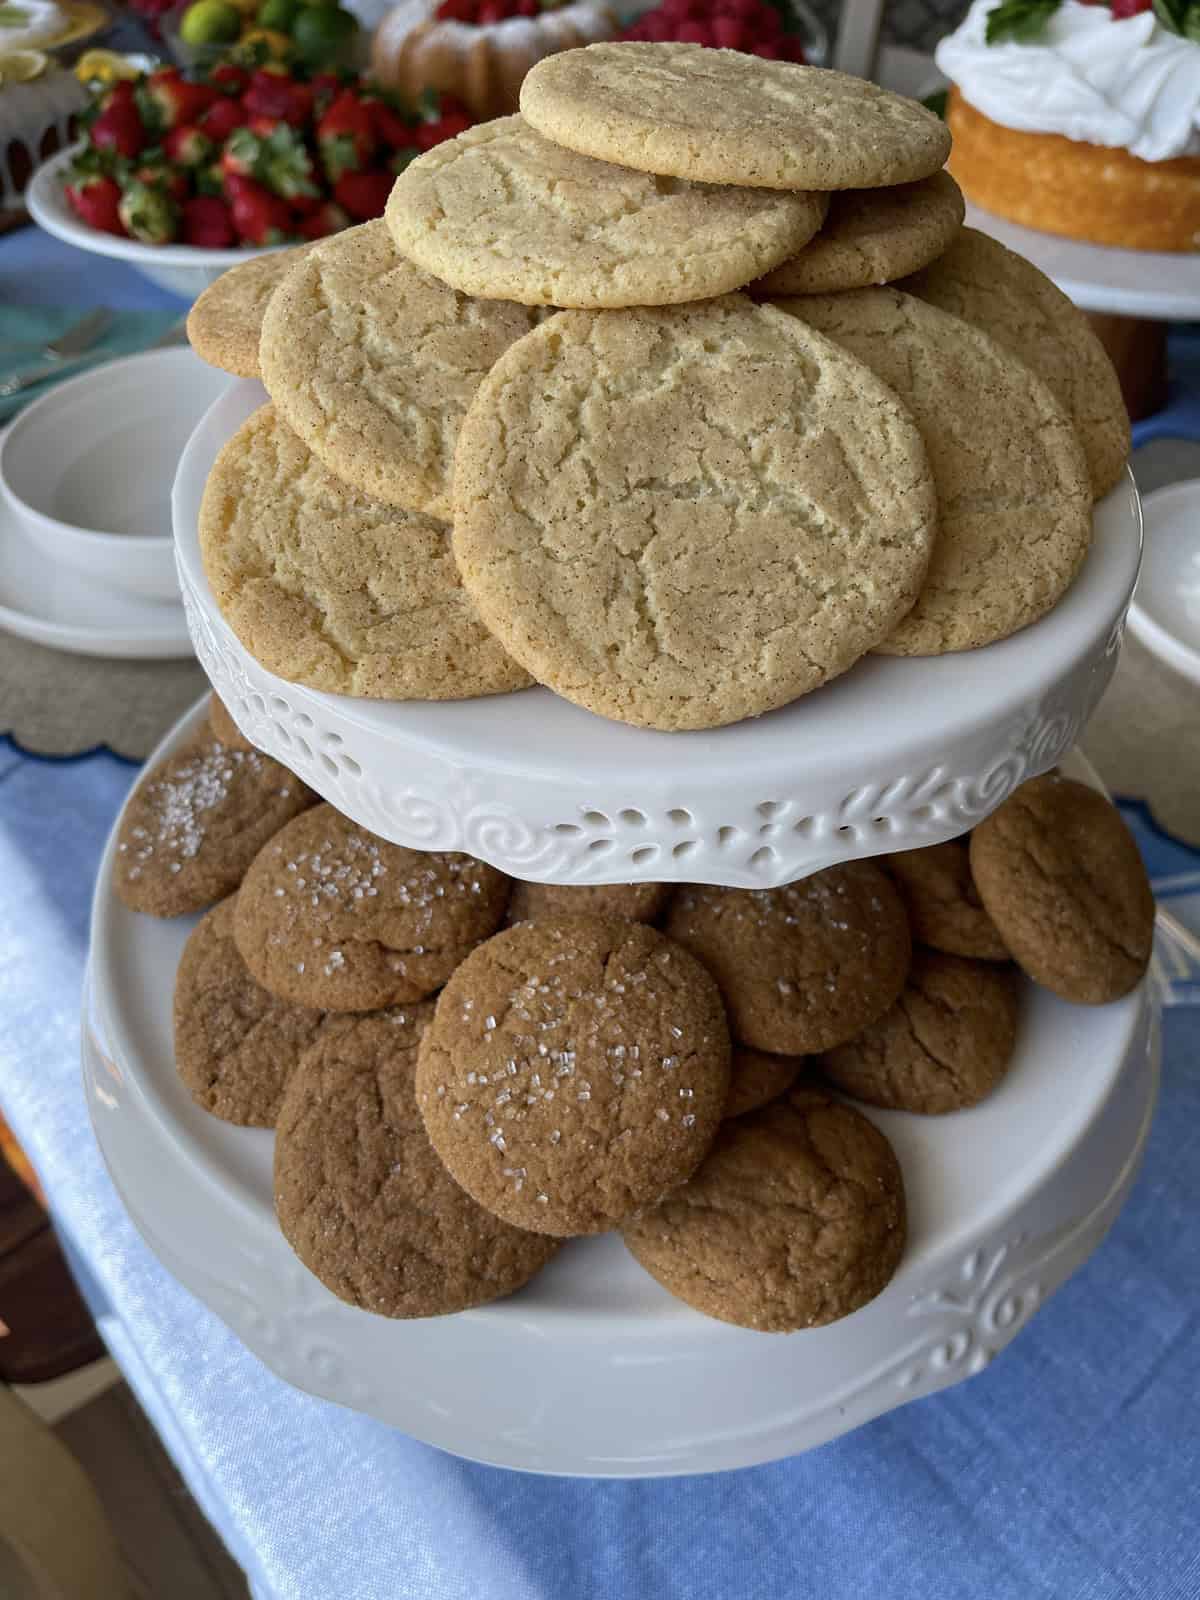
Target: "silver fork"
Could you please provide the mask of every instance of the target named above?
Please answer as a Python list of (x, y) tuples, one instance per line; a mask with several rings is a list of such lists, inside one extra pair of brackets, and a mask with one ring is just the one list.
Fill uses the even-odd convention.
[[(53, 364), (43, 364), (17, 372), (4, 379), (0, 379), (0, 398), (6, 398), (76, 369), (82, 369), (93, 364), (92, 358), (86, 352), (75, 358), (63, 360)], [(184, 343), (186, 339), (186, 316), (173, 324), (153, 342), (140, 350), (125, 352), (130, 355)]]
[[(113, 313), (108, 307), (100, 307), (87, 314), (58, 337), (40, 348), (26, 347), (30, 358), (51, 363), (77, 356), (87, 350), (107, 331), (113, 320)], [(21, 347), (7, 346), (11, 351)]]

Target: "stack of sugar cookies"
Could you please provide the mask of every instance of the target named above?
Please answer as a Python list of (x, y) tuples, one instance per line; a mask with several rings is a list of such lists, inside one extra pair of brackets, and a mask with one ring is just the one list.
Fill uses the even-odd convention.
[(271, 399), (221, 451), (204, 497), (200, 531), (205, 567), (220, 609), (247, 649), (273, 673), (318, 689), (389, 699), (489, 696), (537, 682), (605, 717), (665, 731), (716, 727), (787, 704), (848, 669), (867, 652), (921, 656), (974, 648), (1004, 638), (1050, 611), (1077, 574), (1089, 546), (1092, 501), (1113, 487), (1128, 454), (1129, 430), (1112, 368), (1081, 314), (1030, 264), (963, 225), (945, 125), (919, 105), (846, 75), (687, 44), (619, 43), (567, 51), (539, 63), (523, 82), (520, 114), (477, 126), (414, 161), (397, 180), (384, 218), (306, 249), (238, 267), (197, 302), (189, 325), (199, 353), (244, 375), (260, 374)]
[(810, 1328), (852, 1313), (884, 1289), (904, 1253), (906, 1221), (903, 1175), (885, 1134), (834, 1090), (875, 1106), (922, 1114), (961, 1112), (998, 1087), (1016, 1048), (1020, 987), (1016, 968), (1075, 1003), (1103, 1004), (1130, 991), (1149, 962), (1154, 906), (1136, 848), (1116, 812), (1095, 792), (1052, 775), (1024, 785), (965, 841), (833, 868), (769, 892), (652, 884), (565, 888), (518, 883), (469, 855), (411, 851), (369, 835), (248, 746), (215, 701), (207, 728), (141, 781), (121, 822), (114, 889), (131, 909), (165, 917), (208, 910), (185, 944), (174, 995), (176, 1068), (195, 1101), (218, 1118), (275, 1129), (275, 1201), (282, 1232), (305, 1265), (339, 1297), (393, 1318), (449, 1314), (517, 1291), (573, 1236), (618, 1230), (632, 1254), (669, 1291), (709, 1316), (766, 1332)]

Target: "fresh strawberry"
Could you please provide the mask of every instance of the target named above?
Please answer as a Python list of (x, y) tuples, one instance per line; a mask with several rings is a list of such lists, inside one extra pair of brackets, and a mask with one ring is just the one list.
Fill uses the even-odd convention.
[(405, 117), (382, 99), (372, 99), (367, 102), (374, 131), (379, 143), (387, 149), (393, 150), (410, 146), (413, 141), (413, 127)]
[(235, 130), (225, 142), (219, 159), (222, 172), (227, 176), (254, 178), (261, 176), (264, 158), (262, 139), (246, 126)]
[(1113, 19), (1120, 20), (1137, 15), (1152, 9), (1152, 0), (1111, 0), (1111, 14)]
[(210, 195), (196, 195), (186, 201), (182, 208), (182, 236), (185, 243), (202, 248), (215, 249), (231, 247), (237, 241), (229, 206), (220, 198)]
[(163, 68), (149, 75), (136, 91), (143, 120), (153, 129), (164, 131), (180, 125), (197, 122), (202, 114), (216, 99), (219, 91), (210, 85), (191, 82), (183, 78), (178, 68)]
[(308, 199), (319, 200), (320, 191), (315, 181), (314, 163), (301, 135), (286, 123), (278, 122), (262, 140), (260, 167), (258, 175), (271, 191), (302, 209), (309, 209), (303, 203)]
[(193, 176), (196, 189), (199, 194), (207, 196), (222, 197), (225, 193), (226, 177), (219, 159), (195, 170)]
[(233, 225), (240, 239), (252, 245), (265, 246), (283, 242), (292, 231), (292, 217), (286, 202), (261, 185), (242, 178), (230, 198)]
[(217, 144), (222, 144), (235, 129), (246, 124), (248, 117), (246, 110), (238, 100), (230, 98), (221, 98), (204, 111), (197, 126)]
[(476, 23), (480, 0), (441, 0), (434, 14), (436, 19), (455, 21), (471, 24)]
[(747, 52), (753, 44), (753, 35), (743, 20), (735, 16), (718, 15), (713, 19), (712, 26), (713, 43), (718, 47)]
[(159, 186), (142, 183), (135, 180), (126, 186), (121, 196), (118, 211), (121, 222), (130, 236), (144, 243), (155, 245), (168, 244), (179, 235), (179, 212), (175, 201)]
[(115, 180), (110, 177), (93, 174), (81, 176), (78, 181), (67, 185), (65, 192), (68, 201), (74, 211), (84, 223), (96, 229), (123, 237), (126, 231), (119, 214), (121, 191)]
[(507, 0), (483, 0), (477, 14), (477, 25), (482, 26), (493, 25), (506, 20), (515, 13)]
[(163, 160), (154, 160), (140, 164), (132, 174), (133, 180), (144, 185), (161, 189), (174, 200), (181, 201), (188, 195), (190, 188), (189, 173), (173, 167)]
[(246, 68), (231, 62), (226, 62), (215, 67), (209, 76), (209, 83), (223, 95), (240, 96), (245, 92), (250, 81), (250, 75)]
[(446, 102), (443, 102), (441, 114), (434, 119), (419, 124), (413, 131), (414, 141), (420, 150), (427, 151), (443, 141), (457, 136), (473, 125), (472, 117), (464, 110), (446, 110)]
[(147, 144), (147, 134), (133, 99), (113, 99), (100, 113), (92, 123), (89, 132), (89, 139), (94, 148), (128, 159), (135, 159)]
[(331, 104), (317, 123), (316, 136), (323, 167), (331, 182), (335, 182), (345, 173), (365, 170), (375, 150), (377, 141), (369, 108), (352, 93), (344, 90)]
[(342, 207), (333, 201), (327, 200), (320, 203), (317, 208), (303, 219), (299, 231), (305, 239), (314, 240), (326, 237), (342, 230), (351, 225), (351, 217)]
[(356, 221), (369, 221), (383, 214), (394, 180), (390, 172), (372, 171), (345, 173), (334, 183), (334, 199)]
[(314, 75), (309, 84), (314, 96), (314, 110), (319, 117), (327, 107), (343, 90), (344, 83), (337, 73), (328, 71)]
[(312, 109), (313, 91), (309, 85), (281, 75), (260, 70), (255, 71), (242, 102), (251, 117), (268, 117), (300, 127), (307, 123)]
[(214, 141), (205, 130), (194, 124), (182, 124), (169, 131), (163, 142), (164, 155), (168, 161), (187, 168), (194, 168), (206, 164), (214, 153)]

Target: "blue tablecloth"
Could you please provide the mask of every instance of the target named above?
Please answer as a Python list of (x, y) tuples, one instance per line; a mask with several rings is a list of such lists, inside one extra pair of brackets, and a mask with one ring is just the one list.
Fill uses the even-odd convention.
[[(1108, 1242), (991, 1367), (971, 1382), (888, 1416), (803, 1458), (721, 1477), (642, 1483), (540, 1480), (459, 1462), (341, 1409), (298, 1395), (273, 1378), (158, 1266), (134, 1233), (106, 1176), (88, 1126), (79, 1073), (79, 1009), (90, 887), (103, 840), (135, 771), (103, 751), (66, 763), (31, 758), (0, 740), (0, 1104), (42, 1175), (59, 1225), (112, 1349), (195, 1494), (265, 1600), (792, 1600), (1041, 1600), (1195, 1600), (1200, 1593), (1200, 1432), (1196, 1417), (1200, 1382), (1200, 1026), (1196, 974), (1178, 959), (1166, 1022), (1162, 1102), (1141, 1177)], [(0, 296), (45, 294), (64, 302), (92, 298), (145, 307), (166, 297), (25, 234), (0, 244)], [(1126, 808), (1157, 879), (1179, 916), (1200, 928), (1200, 856), (1160, 836), (1140, 807)]]

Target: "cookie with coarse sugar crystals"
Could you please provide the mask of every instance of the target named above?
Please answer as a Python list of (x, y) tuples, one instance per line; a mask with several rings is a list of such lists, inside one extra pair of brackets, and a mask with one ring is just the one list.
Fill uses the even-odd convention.
[(463, 962), (438, 998), (436, 1016), (421, 1045), (417, 1076), (418, 1101), (429, 1137), (454, 1178), (484, 1207), (517, 1226), (562, 1236), (602, 1232), (683, 1182), (705, 1156), (723, 1116), (729, 1085), (729, 1035), (716, 986), (698, 962), (676, 944), (643, 924), (589, 915), (520, 925), (490, 939)]
[(477, 385), (503, 351), (535, 324), (533, 312), (500, 299), (474, 300), (421, 270), (397, 250), (382, 218), (334, 236), (294, 266), (280, 284), (263, 318), (261, 354), (262, 378), (280, 415), (331, 473), (378, 501), (445, 520), (451, 515), (451, 475), (456, 431)]
[(1121, 477), (1131, 448), (1130, 422), (1113, 364), (1083, 312), (1034, 264), (975, 229), (964, 228), (941, 256), (900, 288), (974, 325), (1010, 351), (1043, 380), (1071, 416), (1086, 452), (1094, 497), (1101, 498)]
[(520, 95), (521, 114), (545, 137), (581, 153), (648, 172), (713, 183), (787, 189), (827, 190), (882, 187), (919, 180), (943, 168), (950, 151), (950, 135), (942, 120), (919, 103), (847, 74), (688, 43), (623, 42), (594, 45), (555, 54), (536, 64), (524, 78)]
[(623, 1239), (636, 1260), (667, 1290), (707, 1316), (757, 1331), (782, 1333), (829, 1324), (859, 1309), (882, 1292), (898, 1266), (906, 1241), (906, 1204), (902, 1173), (889, 1141), (864, 1115), (816, 1090), (803, 1088), (755, 1113), (725, 1122), (709, 1156), (686, 1185), (624, 1226)]
[(364, 1011), (421, 999), (440, 988), (462, 959), (502, 922), (510, 881), (500, 872), (468, 855), (410, 850), (375, 837), (327, 804), (321, 804), (278, 833), (256, 857), (239, 891), (234, 922), (235, 942), (251, 973), (272, 994), (296, 1004), (335, 1011)]
[(230, 268), (209, 285), (196, 300), (187, 317), (187, 336), (193, 350), (209, 364), (238, 377), (255, 378), (260, 376), (259, 346), (264, 315), (271, 296), (294, 264), (315, 246), (308, 244), (285, 250), (272, 250)]
[(831, 196), (829, 212), (819, 233), (797, 254), (753, 284), (752, 293), (767, 295), (825, 293), (883, 284), (917, 271), (941, 255), (951, 244), (962, 227), (965, 207), (961, 192), (950, 174), (941, 172), (917, 182), (888, 188), (844, 191)]
[(482, 1209), (453, 1181), (430, 1146), (414, 1099), (415, 1056), (434, 1007), (426, 1003), (359, 1016), (331, 1018), (294, 1073), (280, 1111), (274, 1153), (275, 1207), (282, 1232), (305, 1266), (341, 1299), (379, 1315), (408, 1319), (450, 1314), (502, 1298), (522, 1287), (556, 1252), (559, 1241), (511, 1227)]
[(259, 985), (247, 969), (233, 938), (235, 897), (231, 896), (207, 914), (189, 935), (177, 970), (173, 1003), (174, 1048), (176, 1069), (195, 1101), (214, 1116), (238, 1125), (274, 1127), (285, 1087), (305, 1050), (317, 1039), (327, 1013), (278, 1000)]
[(315, 804), (317, 797), (283, 765), (256, 751), (227, 748), (206, 730), (192, 737), (179, 751), (150, 770), (135, 789), (123, 811), (118, 832), (113, 884), (117, 896), (128, 909), (169, 918), (204, 909), (236, 889), (261, 847), (291, 819)]
[(1011, 635), (1048, 612), (1072, 583), (1087, 553), (1092, 533), (1092, 496), (1086, 460), (1072, 421), (1050, 390), (1024, 363), (974, 326), (892, 287), (778, 300), (774, 303), (839, 343), (893, 389), (918, 423), (928, 453), (939, 503), (939, 532), (926, 580), (915, 606), (876, 649), (886, 655), (933, 655), (981, 647)]
[(882, 1108), (931, 1115), (955, 1112), (978, 1103), (994, 1090), (1006, 1074), (1015, 1049), (1019, 1009), (1019, 985), (1014, 969), (918, 948), (905, 986), (895, 1006), (849, 1041), (820, 1056), (815, 1064), (824, 1076), (847, 1095)]
[(573, 152), (540, 136), (518, 115), (478, 125), (430, 150), (408, 166), (395, 183), (387, 208), (387, 222), (397, 247), (425, 270), (464, 293), (536, 306), (598, 308), (679, 303), (709, 298), (741, 287), (800, 249), (818, 229), (827, 209), (824, 195), (698, 184), (660, 178)]
[(254, 413), (222, 448), (206, 482), (198, 528), (205, 570), (221, 612), (246, 649), (271, 673), (325, 691), (383, 700), (454, 700), (521, 689), (531, 681), (483, 626), (461, 585), (446, 525), (424, 515), (388, 506), (347, 485), (327, 470), (270, 405)]
[(890, 634), (918, 597), (934, 542), (936, 507), (925, 451), (907, 411), (861, 362), (793, 319), (737, 295), (693, 306), (558, 314), (509, 349), (482, 384), (459, 433), (453, 548), (466, 591), (503, 648), (541, 683), (601, 716), (666, 730), (716, 727), (784, 705), (837, 675)]

